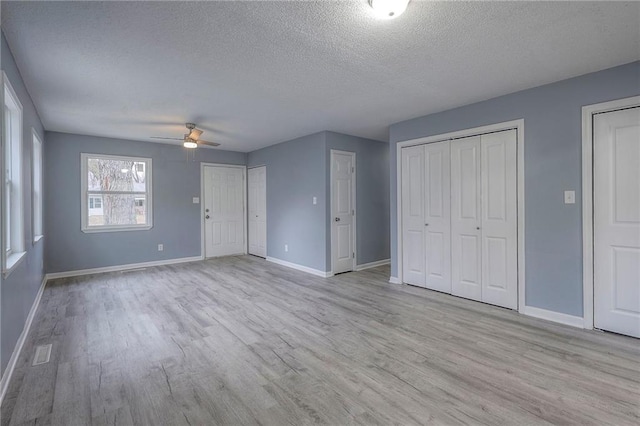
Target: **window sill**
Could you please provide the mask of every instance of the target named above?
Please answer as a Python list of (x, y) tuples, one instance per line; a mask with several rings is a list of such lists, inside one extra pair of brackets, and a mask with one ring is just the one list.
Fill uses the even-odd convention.
[(3, 272), (4, 278), (8, 277), (17, 267), (22, 261), (26, 256), (26, 251), (18, 253), (11, 253), (6, 260), (6, 266)]
[(43, 237), (43, 235), (39, 235), (34, 237), (33, 242), (34, 244), (41, 240)]
[(144, 231), (152, 229), (152, 225), (147, 225), (145, 226), (140, 226), (118, 227), (114, 227), (92, 228), (83, 228), (81, 229), (83, 233), (95, 233), (112, 232), (135, 231)]

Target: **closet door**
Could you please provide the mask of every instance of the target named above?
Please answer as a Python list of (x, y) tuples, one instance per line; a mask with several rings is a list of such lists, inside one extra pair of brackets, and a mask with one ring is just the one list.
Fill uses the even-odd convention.
[(424, 205), (424, 146), (402, 148), (402, 216), (403, 250), (402, 258), (403, 266), (403, 281), (406, 283), (425, 287), (425, 238)]
[(482, 264), (482, 301), (488, 303), (517, 310), (517, 196), (516, 157), (517, 137), (515, 129), (481, 136), (481, 170), (482, 218), (480, 227), (482, 250), (481, 254)]
[(481, 269), (481, 212), (480, 189), (481, 185), (480, 164), (480, 136), (474, 136), (451, 141), (451, 238), (452, 294), (475, 300), (482, 300)]
[(450, 145), (449, 141), (427, 144), (424, 148), (425, 170), (424, 174), (425, 200), (424, 208), (425, 212), (424, 220), (425, 232), (426, 273), (425, 282), (427, 288), (444, 292), (451, 293), (451, 255), (450, 240), (451, 236), (450, 223)]

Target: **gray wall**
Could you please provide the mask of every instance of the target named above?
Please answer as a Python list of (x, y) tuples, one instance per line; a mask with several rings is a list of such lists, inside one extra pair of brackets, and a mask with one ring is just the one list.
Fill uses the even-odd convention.
[[(200, 162), (206, 162), (245, 165), (247, 154), (216, 149), (200, 148), (194, 152), (175, 145), (124, 140), (51, 132), (46, 132), (47, 154), (45, 161), (45, 181), (47, 213), (45, 219), (48, 232), (46, 240), (46, 272), (58, 272), (196, 256), (201, 255), (201, 233), (200, 204), (192, 204), (192, 197), (200, 197)], [(151, 158), (153, 162), (153, 229), (145, 231), (86, 233), (81, 232), (81, 202), (80, 153), (92, 153), (135, 156)], [(159, 243), (164, 244), (164, 252), (156, 251)]]
[(36, 131), (43, 141), (43, 151), (46, 157), (48, 149), (44, 136), (44, 130), (34, 105), (18, 70), (14, 59), (3, 34), (1, 34), (1, 67), (5, 72), (23, 107), (23, 177), (25, 193), (24, 198), (24, 218), (26, 257), (18, 267), (5, 279), (0, 281), (0, 372), (3, 373), (25, 324), (28, 315), (43, 279), (43, 250), (44, 242), (49, 238), (47, 226), (43, 229), (45, 237), (35, 244), (33, 242), (32, 215), (32, 168), (31, 164), (32, 148), (32, 128)]
[[(389, 143), (332, 132), (326, 132), (327, 163), (326, 184), (327, 190), (325, 199), (330, 200), (330, 150), (334, 149), (356, 153), (356, 181), (357, 185), (356, 196), (357, 214), (356, 218), (357, 236), (357, 264), (363, 264), (380, 260), (389, 259), (390, 254), (389, 231), (390, 222), (389, 213)], [(327, 250), (326, 254), (328, 269), (331, 270), (331, 216), (330, 203), (327, 201), (327, 221), (326, 225), (327, 239)]]
[[(248, 154), (248, 167), (267, 165), (267, 256), (276, 258), (323, 271), (331, 271), (330, 186), (330, 149), (356, 152), (357, 164), (357, 263), (361, 264), (389, 258), (389, 183), (388, 179), (389, 165), (389, 148), (387, 143), (331, 132), (321, 132), (274, 145)], [(313, 206), (312, 199), (317, 196), (317, 204)], [(284, 244), (289, 245), (289, 252), (284, 251)]]
[[(525, 231), (526, 305), (582, 317), (583, 305), (582, 287), (581, 170), (581, 106), (588, 105), (640, 94), (640, 61), (614, 68), (507, 95), (478, 103), (394, 124), (390, 127), (391, 231), (392, 275), (397, 274), (396, 142), (517, 119), (525, 119)], [(576, 205), (563, 205), (563, 190), (576, 190)]]
[[(267, 256), (272, 257), (323, 271), (327, 271), (326, 244), (326, 169), (325, 134), (322, 132), (295, 139), (252, 152), (248, 154), (248, 167), (266, 165), (267, 174)], [(313, 206), (312, 199), (317, 196), (317, 204)], [(284, 244), (288, 244), (289, 252), (284, 251)]]

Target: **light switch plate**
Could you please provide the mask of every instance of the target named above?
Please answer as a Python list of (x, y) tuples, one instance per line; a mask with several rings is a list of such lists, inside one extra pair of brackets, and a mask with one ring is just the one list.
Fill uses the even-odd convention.
[(199, 197), (193, 197), (193, 204), (199, 204)]
[(567, 204), (575, 204), (575, 191), (569, 190), (565, 191), (564, 192), (564, 203)]
[(317, 203), (317, 197), (314, 196), (313, 199), (313, 205), (316, 205)]

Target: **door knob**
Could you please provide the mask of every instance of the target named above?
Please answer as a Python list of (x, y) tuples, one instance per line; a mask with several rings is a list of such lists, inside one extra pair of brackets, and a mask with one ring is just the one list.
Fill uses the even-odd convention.
[(337, 216), (334, 220), (336, 221), (334, 222), (339, 222), (340, 220), (339, 216), (338, 218)]
[(480, 227), (475, 228), (478, 230), (480, 230)]
[(208, 219), (211, 217), (208, 215), (206, 215), (205, 218)]
[(209, 212), (209, 211), (208, 207), (205, 211), (205, 212)]
[(429, 226), (429, 224), (427, 223), (425, 223), (425, 226)]

